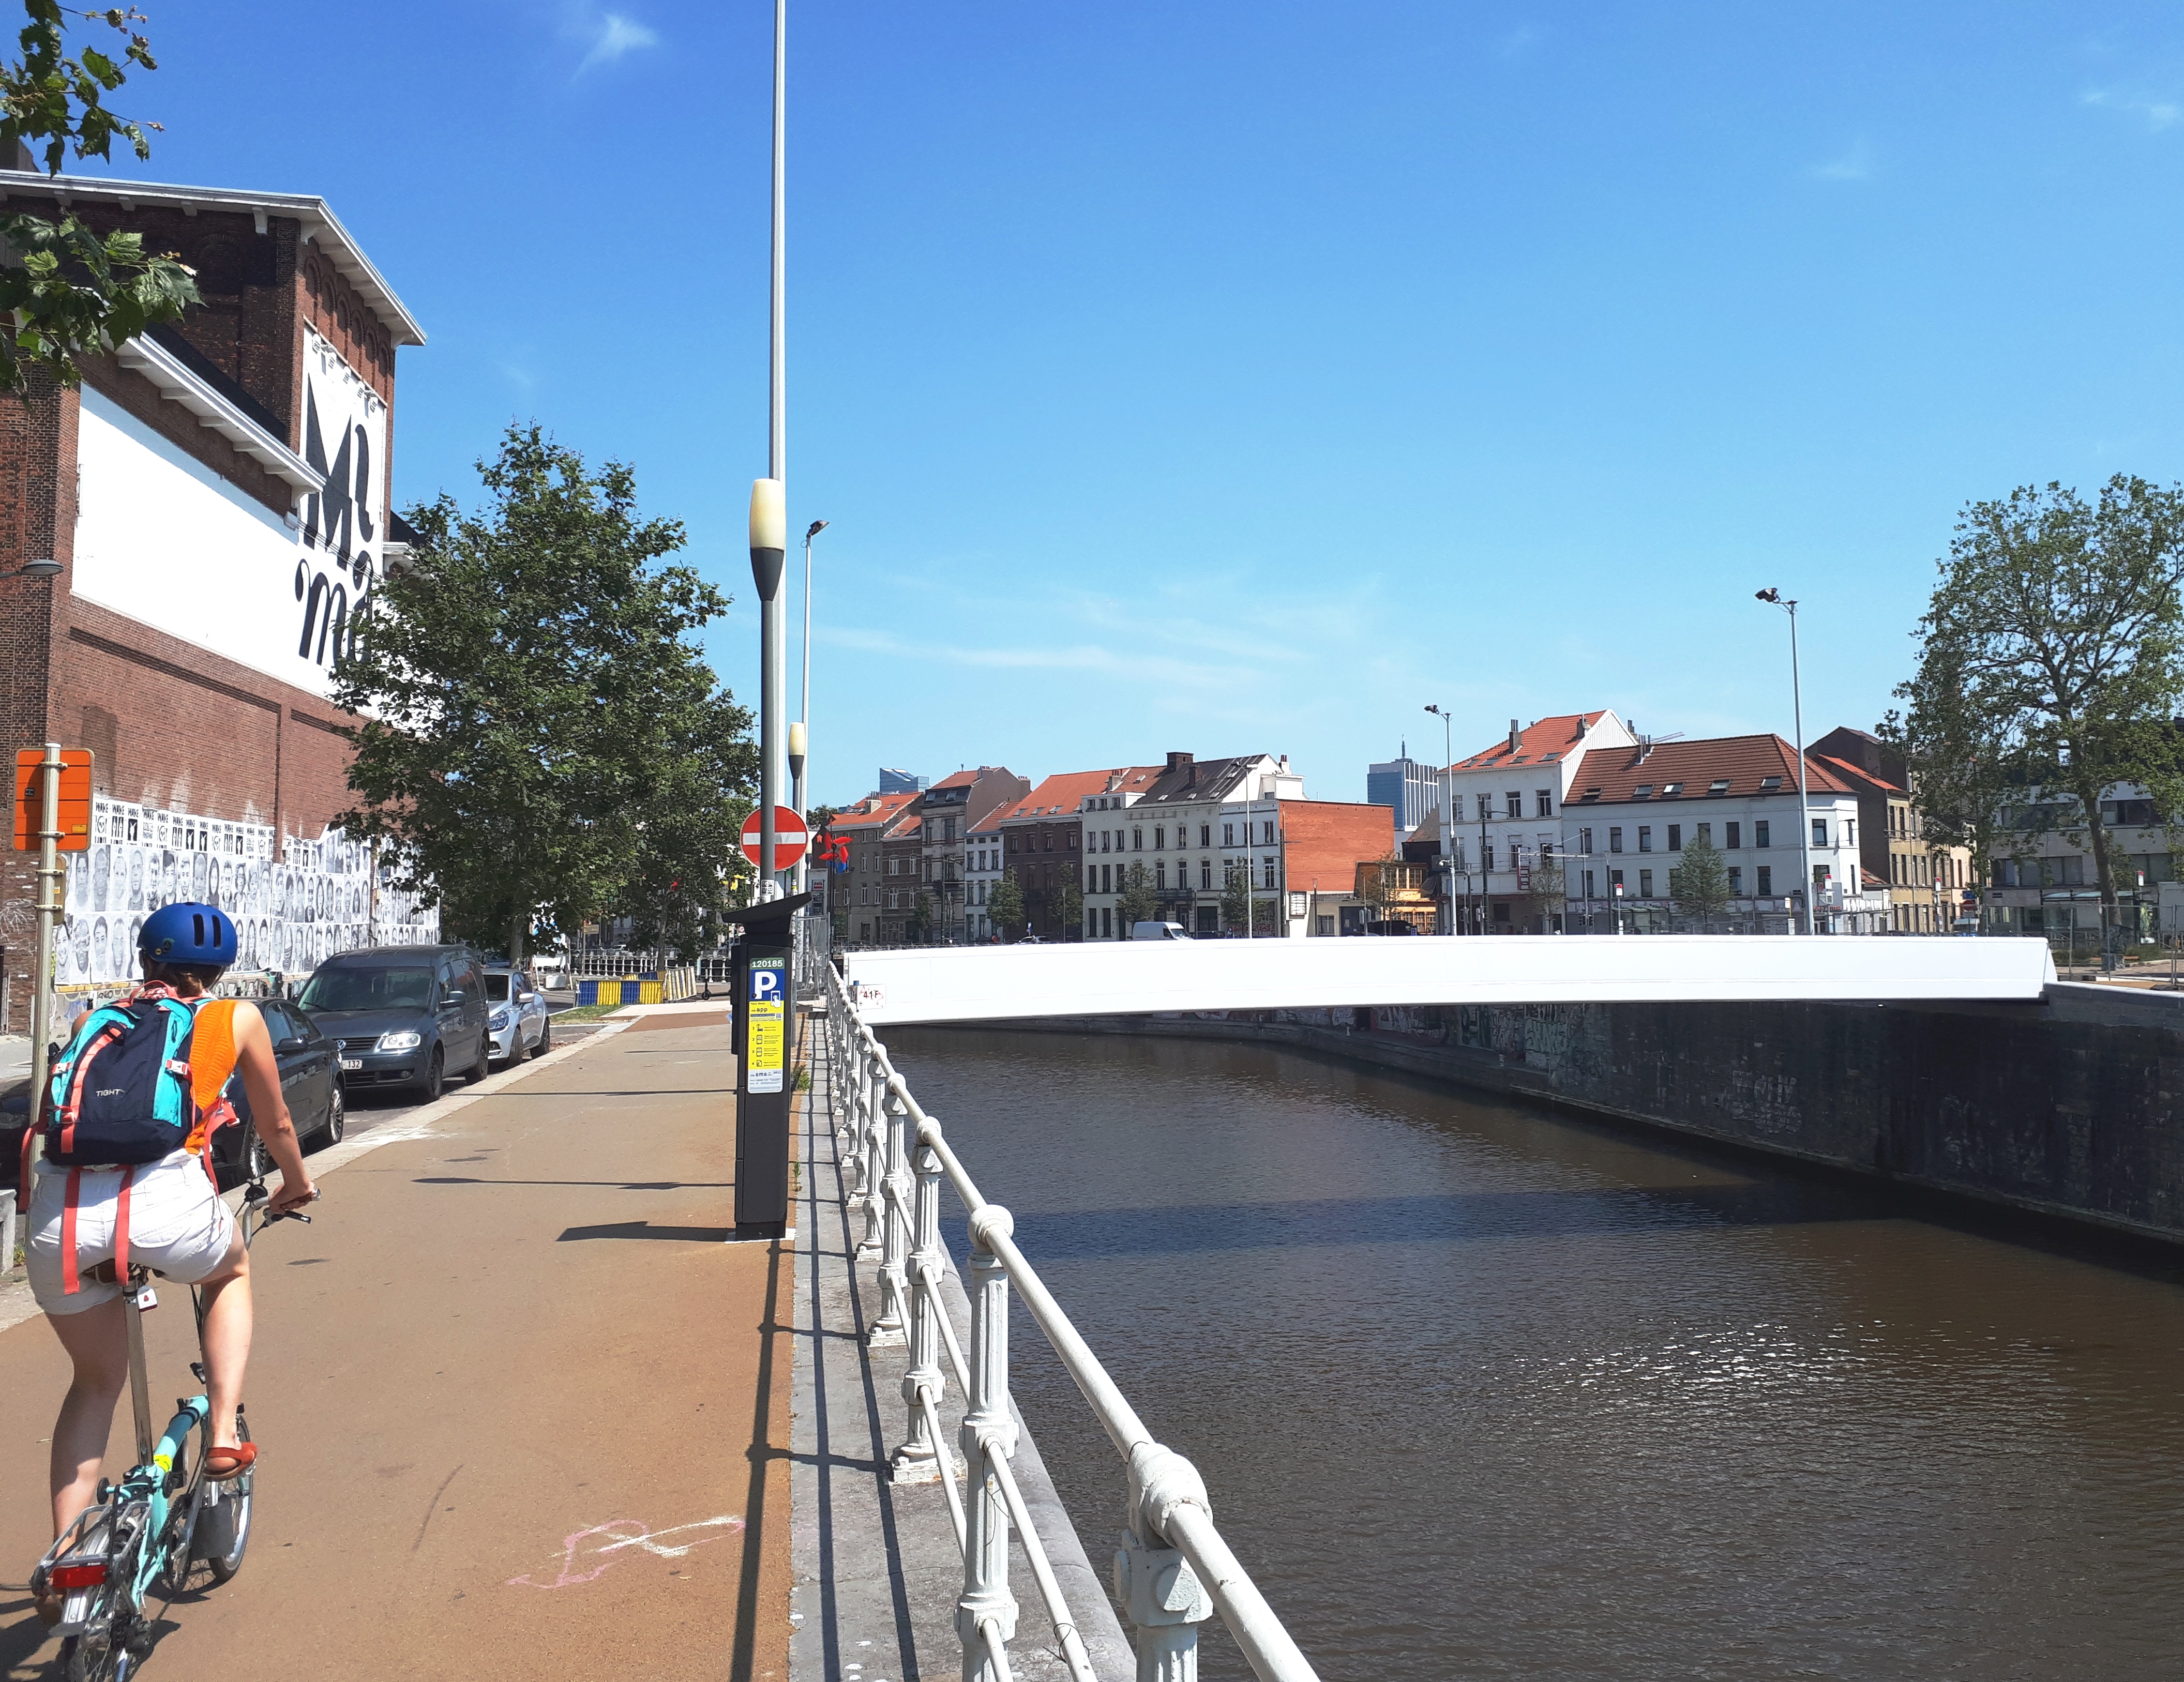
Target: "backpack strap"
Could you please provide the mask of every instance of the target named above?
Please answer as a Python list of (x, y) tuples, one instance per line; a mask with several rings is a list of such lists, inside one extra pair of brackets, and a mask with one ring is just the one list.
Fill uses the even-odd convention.
[(79, 1293), (81, 1284), (77, 1258), (77, 1222), (81, 1167), (70, 1167), (64, 1195), (61, 1239), (64, 1289), (64, 1296)]
[(131, 1195), (135, 1166), (124, 1168), (118, 1191), (115, 1211), (113, 1263), (116, 1278), (125, 1291), (128, 1281)]

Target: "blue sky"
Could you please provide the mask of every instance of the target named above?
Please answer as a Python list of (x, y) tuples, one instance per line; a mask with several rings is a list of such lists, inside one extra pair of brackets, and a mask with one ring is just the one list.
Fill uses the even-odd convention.
[[(1195, 752), (1287, 751), (1317, 796), (1362, 799), (1365, 762), (1429, 745), (1425, 701), (1454, 706), (1468, 751), (1521, 716), (1609, 705), (1654, 732), (1790, 728), (1786, 627), (1751, 594), (1769, 583), (1802, 598), (1808, 731), (1875, 722), (1914, 656), (1910, 633), (1962, 504), (2028, 482), (2180, 477), (2184, 14), (2157, 5), (1751, 6), (1218, 3), (1078, 7), (794, 0), (791, 28), (789, 498), (794, 526), (822, 517), (812, 721), (815, 797), (854, 799), (883, 763), (939, 775), (982, 760), (1038, 774)], [(324, 194), (427, 328), (432, 343), (401, 354), (395, 447), (398, 502), (476, 486), (469, 466), (511, 419), (538, 420), (587, 453), (632, 461), (649, 508), (688, 521), (692, 559), (738, 599), (710, 642), (723, 678), (753, 698), (757, 643), (743, 525), (749, 478), (764, 471), (770, 4), (320, 2), (151, 8), (160, 72), (131, 84), (124, 109), (165, 122), (149, 177)]]

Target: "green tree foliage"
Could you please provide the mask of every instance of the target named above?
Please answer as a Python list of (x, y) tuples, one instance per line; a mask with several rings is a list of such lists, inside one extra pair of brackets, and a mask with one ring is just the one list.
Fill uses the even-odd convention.
[(1121, 927), (1118, 932), (1126, 936), (1137, 922), (1155, 920), (1160, 909), (1150, 872), (1142, 860), (1132, 862), (1122, 876), (1116, 916)]
[(994, 884), (987, 905), (987, 914), (1008, 938), (1020, 937), (1027, 923), (1025, 897), (1012, 870)]
[[(171, 253), (147, 254), (141, 235), (123, 230), (100, 236), (72, 211), (55, 220), (9, 209), (0, 213), (0, 237), (15, 260), (0, 266), (0, 304), (11, 330), (0, 337), (0, 389), (22, 393), (38, 376), (73, 386), (80, 381), (79, 357), (106, 352), (155, 324), (179, 319), (187, 306), (200, 301), (191, 271)], [(111, 112), (103, 100), (123, 85), (128, 64), (156, 70), (147, 40), (133, 28), (144, 19), (132, 9), (70, 12), (51, 0), (24, 0), (27, 22), (19, 36), (20, 58), (0, 58), (0, 157), (11, 163), (19, 145), (42, 153), (47, 174), (58, 175), (68, 155), (108, 160), (115, 138), (126, 140), (140, 160), (151, 155), (142, 127)], [(71, 16), (109, 25), (119, 34), (118, 56), (87, 46), (74, 58), (66, 54), (65, 29)]]
[(716, 684), (688, 636), (727, 609), (727, 599), (686, 567), (660, 564), (683, 544), (681, 523), (639, 515), (631, 470), (612, 463), (598, 473), (535, 427), (510, 426), (496, 459), (478, 464), (487, 503), (466, 515), (448, 494), (409, 515), (420, 536), (413, 566), (391, 573), (372, 596), (353, 653), (336, 668), (336, 703), (363, 717), (345, 732), (356, 749), (348, 778), (358, 805), (337, 820), (354, 832), (396, 844), (405, 882), (439, 902), (451, 932), (508, 946), (517, 962), (532, 936), (565, 934), (616, 910), (633, 914), (655, 937), (682, 948), (727, 905), (735, 838), (751, 800), (757, 766), (746, 711)]
[(1056, 885), (1049, 895), (1050, 911), (1054, 924), (1055, 938), (1064, 941), (1081, 938), (1083, 918), (1083, 893), (1074, 866), (1063, 869)]
[[(2025, 854), (2053, 831), (2092, 854), (2106, 925), (2114, 927), (2118, 871), (2100, 799), (2120, 783), (2142, 785), (2165, 819), (2184, 810), (2184, 759), (2173, 720), (2184, 682), (2184, 493), (2118, 474), (2092, 504), (2055, 482), (1966, 507), (1919, 632), (1919, 669), (1895, 693), (1906, 705), (1881, 727), (1904, 751), (1930, 843), (1972, 846), (1983, 873), (1989, 848)], [(1995, 811), (2016, 788), (2010, 833), (1997, 830)]]
[(905, 937), (911, 944), (922, 944), (929, 942), (934, 922), (934, 910), (930, 892), (922, 888), (916, 892), (913, 905), (905, 923)]
[(1224, 862), (1223, 882), (1218, 900), (1224, 928), (1239, 933), (1245, 931), (1251, 916), (1253, 899), (1248, 860), (1232, 860)]
[(1670, 870), (1669, 876), (1669, 895), (1683, 915), (1698, 922), (1702, 932), (1708, 932), (1712, 922), (1726, 912), (1732, 900), (1724, 856), (1703, 831), (1695, 836), (1684, 848), (1680, 863)]

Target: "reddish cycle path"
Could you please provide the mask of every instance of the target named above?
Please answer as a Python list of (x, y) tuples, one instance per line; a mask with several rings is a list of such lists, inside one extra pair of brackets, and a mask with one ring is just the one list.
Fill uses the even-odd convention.
[[(772, 1245), (723, 1243), (732, 1217), (733, 1066), (726, 1027), (681, 1018), (594, 1040), (427, 1125), (430, 1134), (376, 1145), (327, 1172), (312, 1226), (276, 1225), (254, 1250), (259, 1329), (246, 1405), (263, 1452), (249, 1554), (233, 1583), (174, 1606), (144, 1678), (682, 1677), (786, 1682), (790, 1259)], [(21, 1585), (46, 1541), (45, 1444), (67, 1368), (47, 1326), (38, 1317), (0, 1334), (0, 1678), (44, 1676), (56, 1651), (30, 1613)], [(148, 1319), (155, 1400), (189, 1389), (187, 1295), (174, 1289)], [(115, 1473), (132, 1456), (125, 1397), (108, 1465)]]

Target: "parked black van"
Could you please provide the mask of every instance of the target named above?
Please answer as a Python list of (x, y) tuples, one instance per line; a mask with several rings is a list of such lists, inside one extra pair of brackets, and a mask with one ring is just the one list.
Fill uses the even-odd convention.
[(346, 1089), (413, 1089), (425, 1103), (437, 1099), (447, 1073), (458, 1073), (474, 1083), (486, 1078), (492, 1049), (482, 961), (472, 948), (457, 945), (419, 945), (359, 950), (334, 955), (317, 967), (294, 1001), (338, 1047), (341, 1078)]

